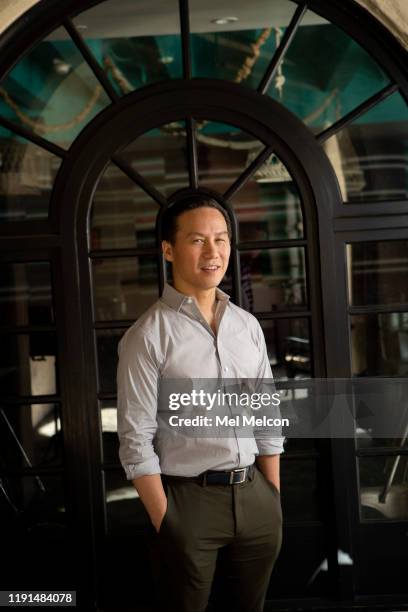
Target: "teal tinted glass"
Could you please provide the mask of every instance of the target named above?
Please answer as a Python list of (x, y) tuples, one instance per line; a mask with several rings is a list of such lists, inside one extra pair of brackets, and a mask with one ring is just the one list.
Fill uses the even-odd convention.
[(79, 14), (73, 21), (89, 46), (97, 50), (96, 58), (108, 76), (118, 94), (124, 95), (136, 89), (155, 82), (182, 77), (182, 68), (180, 30), (177, 0), (161, 0), (153, 2), (146, 0), (137, 1), (127, 0), (120, 2), (116, 0), (107, 0)]
[[(109, 99), (94, 74), (73, 42), (65, 29), (61, 27), (56, 30), (29, 52), (11, 71), (1, 84), (0, 93), (0, 115), (65, 148), (69, 146), (83, 128), (91, 121), (93, 117), (110, 103)], [(98, 55), (98, 43), (91, 45), (91, 51)], [(4, 137), (4, 131), (0, 127), (0, 138)]]
[(193, 76), (200, 77), (223, 79), (243, 84), (252, 88), (257, 88), (279, 42), (281, 32), (288, 24), (296, 8), (295, 4), (286, 0), (275, 0), (271, 2), (264, 0), (253, 0), (249, 2), (238, 3), (227, 0), (220, 5), (212, 3), (204, 3), (199, 0), (190, 0), (190, 20)]
[(314, 131), (321, 131), (334, 123), (389, 83), (389, 79), (385, 73), (366, 51), (347, 34), (340, 29), (312, 11), (307, 11), (282, 62), (277, 71), (267, 93), (295, 114)]

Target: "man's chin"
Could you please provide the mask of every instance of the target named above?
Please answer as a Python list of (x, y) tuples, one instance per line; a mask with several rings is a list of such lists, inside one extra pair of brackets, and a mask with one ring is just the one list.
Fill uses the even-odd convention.
[(201, 285), (203, 289), (212, 289), (218, 287), (221, 282), (223, 278), (223, 274), (222, 276), (218, 274), (217, 275), (213, 275), (213, 278), (210, 277), (206, 278), (200, 279), (200, 285)]

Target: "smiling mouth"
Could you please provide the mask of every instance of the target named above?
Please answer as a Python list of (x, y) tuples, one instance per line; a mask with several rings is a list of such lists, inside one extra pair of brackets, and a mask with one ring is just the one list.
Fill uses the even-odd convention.
[(199, 269), (206, 271), (211, 272), (219, 271), (218, 270), (222, 267), (218, 265), (214, 265), (212, 266), (203, 266)]

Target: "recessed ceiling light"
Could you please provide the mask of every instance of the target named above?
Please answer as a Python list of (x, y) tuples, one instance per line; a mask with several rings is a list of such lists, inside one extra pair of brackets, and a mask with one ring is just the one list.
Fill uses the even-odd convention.
[(77, 30), (84, 31), (82, 30), (87, 30), (88, 28), (89, 27), (85, 24), (79, 24), (77, 25), (76, 26)]
[(72, 66), (68, 63), (64, 61), (59, 58), (54, 58), (53, 61), (54, 69), (56, 73), (62, 76), (63, 75), (67, 75), (71, 70)]
[(221, 17), (211, 20), (211, 23), (213, 23), (217, 25), (224, 25), (234, 23), (238, 21), (238, 18), (234, 16), (228, 16), (226, 17)]
[(173, 62), (174, 61), (174, 57), (172, 56), (163, 56), (160, 58), (160, 62), (163, 64), (169, 64)]

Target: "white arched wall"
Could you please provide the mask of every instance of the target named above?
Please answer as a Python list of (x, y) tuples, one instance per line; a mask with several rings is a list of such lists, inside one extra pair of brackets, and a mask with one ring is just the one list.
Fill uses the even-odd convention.
[(377, 18), (394, 35), (405, 48), (408, 48), (408, 0), (355, 0)]
[(40, 0), (1, 0), (0, 5), (0, 34), (4, 31), (17, 19)]

